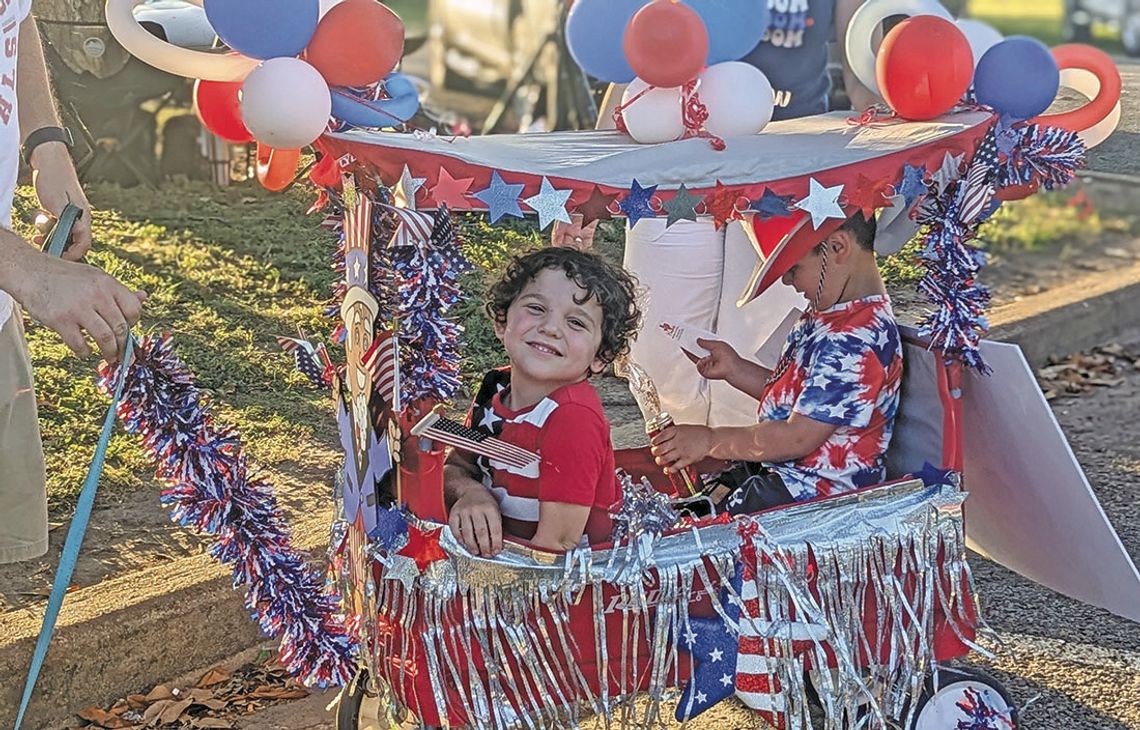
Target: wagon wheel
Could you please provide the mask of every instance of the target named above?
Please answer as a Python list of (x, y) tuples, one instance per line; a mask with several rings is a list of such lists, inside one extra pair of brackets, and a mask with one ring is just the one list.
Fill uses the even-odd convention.
[(400, 708), (389, 708), (389, 698), (374, 690), (367, 669), (361, 668), (341, 694), (338, 704), (336, 718), (336, 730), (413, 730), (421, 727), (417, 722), (407, 720), (408, 713)]
[(911, 730), (943, 730), (960, 726), (959, 721), (966, 721), (992, 713), (989, 726), (1002, 730), (1012, 730), (1018, 727), (1018, 714), (1017, 709), (1004, 686), (991, 676), (972, 668), (944, 667), (939, 672), (937, 689), (934, 684), (933, 677), (928, 677), (918, 701)]

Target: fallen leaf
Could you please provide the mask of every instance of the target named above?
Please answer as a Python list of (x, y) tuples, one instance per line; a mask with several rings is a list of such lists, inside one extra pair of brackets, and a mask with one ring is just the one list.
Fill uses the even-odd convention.
[(223, 669), (216, 667), (208, 670), (206, 674), (197, 682), (197, 687), (206, 688), (214, 686), (230, 679), (231, 674)]
[(139, 694), (132, 694), (127, 696), (126, 700), (128, 704), (132, 709), (139, 710), (145, 709), (148, 704), (147, 696)]
[(172, 702), (163, 709), (159, 716), (159, 720), (160, 724), (168, 724), (176, 722), (182, 717), (184, 712), (193, 704), (192, 700), (187, 699)]
[(155, 702), (146, 709), (143, 714), (143, 720), (144, 724), (149, 725), (158, 720), (162, 713), (169, 705), (174, 704), (175, 701), (171, 699), (163, 699)]
[(119, 720), (117, 716), (97, 706), (91, 706), (76, 713), (80, 718), (100, 727), (110, 727), (109, 723)]
[(149, 703), (153, 703), (159, 701), (172, 699), (174, 695), (173, 695), (168, 687), (160, 684), (156, 686), (145, 696), (145, 700)]

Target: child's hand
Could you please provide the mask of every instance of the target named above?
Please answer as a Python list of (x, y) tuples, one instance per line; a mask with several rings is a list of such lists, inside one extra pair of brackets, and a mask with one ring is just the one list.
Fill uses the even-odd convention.
[(710, 340), (699, 338), (696, 343), (710, 352), (707, 356), (695, 360), (699, 374), (707, 380), (727, 380), (736, 372), (742, 359), (728, 343), (721, 340)]
[(676, 425), (667, 427), (652, 440), (651, 452), (656, 458), (656, 463), (664, 468), (668, 474), (697, 462), (708, 456), (712, 443), (712, 431), (709, 427), (701, 425)]
[(598, 222), (595, 220), (583, 226), (584, 216), (579, 213), (573, 213), (569, 224), (558, 221), (554, 222), (551, 235), (552, 246), (573, 248), (579, 250), (586, 251), (591, 248)]
[(479, 484), (479, 488), (467, 489), (451, 508), (449, 515), (449, 526), (453, 533), (470, 553), (484, 557), (492, 557), (502, 551), (502, 519), (499, 506), (493, 495)]

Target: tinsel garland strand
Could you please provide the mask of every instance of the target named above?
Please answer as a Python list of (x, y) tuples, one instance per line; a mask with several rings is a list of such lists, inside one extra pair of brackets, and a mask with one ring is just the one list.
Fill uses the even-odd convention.
[[(216, 559), (232, 567), (234, 588), (246, 587), (245, 605), (266, 635), (280, 637), (280, 660), (287, 670), (307, 683), (321, 687), (347, 682), (353, 672), (352, 648), (338, 614), (338, 596), (324, 592), (322, 575), (306, 565), (304, 556), (291, 545), (289, 529), (281, 514), (272, 484), (253, 473), (235, 429), (214, 424), (206, 401), (191, 372), (173, 351), (169, 335), (140, 337), (127, 377), (118, 415), (126, 431), (141, 437), (146, 453), (155, 464), (158, 478), (165, 484), (160, 500), (171, 507), (173, 520), (215, 538), (208, 551)], [(106, 393), (112, 385), (114, 371), (106, 366), (100, 372), (99, 385)]]

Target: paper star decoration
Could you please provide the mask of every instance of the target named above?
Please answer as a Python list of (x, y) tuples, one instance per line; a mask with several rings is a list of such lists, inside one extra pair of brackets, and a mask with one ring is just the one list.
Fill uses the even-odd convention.
[(573, 191), (569, 189), (563, 190), (556, 190), (544, 175), (541, 182), (540, 191), (535, 195), (524, 199), (525, 203), (538, 213), (540, 229), (545, 229), (555, 220), (570, 224), (571, 219), (566, 209), (566, 204)]
[(525, 217), (519, 203), (519, 197), (524, 187), (523, 183), (506, 184), (496, 169), (492, 174), (490, 185), (486, 188), (475, 193), (473, 196), (487, 205), (491, 224), (495, 223), (505, 215), (509, 215), (520, 218)]
[(681, 220), (696, 221), (697, 217), (695, 209), (703, 200), (700, 196), (692, 195), (683, 184), (681, 184), (673, 197), (663, 203), (662, 208), (667, 214), (666, 228)]
[(767, 220), (776, 217), (790, 217), (794, 198), (792, 195), (784, 196), (777, 195), (771, 188), (765, 188), (761, 197), (750, 204), (750, 208), (758, 213), (761, 220)]
[(823, 187), (815, 178), (810, 178), (809, 183), (809, 192), (807, 197), (795, 203), (795, 207), (810, 214), (813, 228), (818, 230), (822, 223), (830, 218), (845, 218), (844, 212), (838, 203), (838, 199), (844, 188), (843, 184), (831, 187)]
[(453, 209), (465, 210), (471, 207), (467, 199), (469, 189), (474, 179), (470, 177), (458, 179), (454, 178), (445, 168), (441, 167), (437, 179), (437, 183), (430, 190), (432, 196), (437, 204), (446, 205)]
[(611, 220), (614, 216), (610, 211), (609, 207), (618, 196), (617, 194), (610, 195), (603, 193), (599, 187), (595, 185), (592, 190), (590, 197), (575, 210), (583, 216), (583, 226), (597, 220)]
[[(679, 700), (675, 715), (678, 722), (685, 722), (735, 693), (735, 681), (738, 646), (738, 638), (735, 630), (731, 630), (720, 616), (690, 618), (689, 625), (678, 639), (682, 649), (689, 653), (693, 661), (692, 675)], [(725, 613), (732, 623), (738, 623), (740, 615), (740, 603), (729, 599), (739, 595), (742, 577), (742, 571), (739, 564), (731, 583), (731, 592), (722, 588), (720, 600)]]
[(869, 220), (877, 208), (884, 207), (887, 203), (887, 193), (892, 184), (886, 179), (871, 179), (860, 172), (853, 190), (849, 185), (846, 202), (849, 208), (859, 208), (863, 213), (865, 219)]
[(408, 539), (404, 547), (400, 550), (399, 554), (412, 559), (421, 573), (433, 562), (446, 558), (446, 553), (441, 547), (439, 541), (439, 534), (442, 528), (438, 528), (434, 531), (426, 532), (409, 523), (407, 535)]
[(655, 193), (657, 186), (642, 187), (638, 181), (634, 179), (628, 194), (619, 204), (619, 208), (625, 213), (631, 229), (640, 219), (654, 217), (655, 213), (651, 205), (651, 198)]
[(706, 212), (713, 217), (714, 228), (719, 230), (728, 221), (742, 219), (742, 213), (735, 207), (740, 196), (737, 190), (725, 186), (717, 179), (714, 191), (705, 197)]
[(915, 199), (926, 193), (925, 172), (925, 166), (913, 166), (906, 162), (904, 166), (903, 178), (895, 187), (895, 192), (904, 196), (908, 208)]
[(394, 189), (394, 197), (396, 206), (416, 210), (416, 195), (419, 190), (426, 182), (426, 177), (417, 178), (413, 176), (407, 164), (405, 164), (400, 177)]
[(940, 193), (946, 189), (950, 184), (961, 177), (964, 158), (964, 154), (960, 154), (955, 156), (950, 154), (950, 152), (946, 152), (941, 165), (938, 170), (932, 174), (932, 181), (935, 183), (937, 191)]

